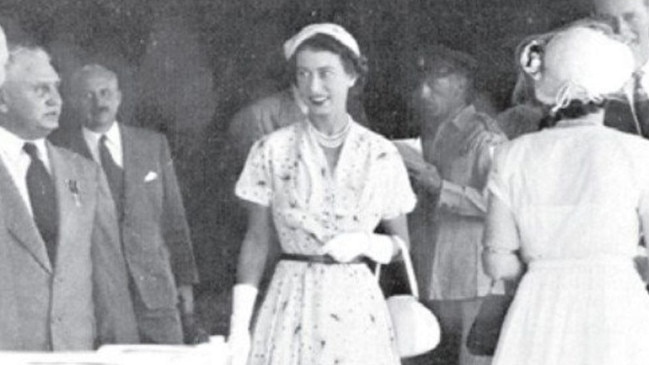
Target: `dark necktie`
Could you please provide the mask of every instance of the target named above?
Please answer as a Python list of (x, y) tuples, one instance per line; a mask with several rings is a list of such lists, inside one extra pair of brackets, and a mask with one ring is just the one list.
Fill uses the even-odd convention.
[(44, 164), (39, 157), (37, 147), (32, 143), (25, 143), (23, 149), (29, 155), (31, 162), (27, 171), (26, 180), (34, 221), (45, 243), (48, 256), (52, 265), (55, 263), (58, 235), (59, 215), (58, 211), (55, 187), (51, 177)]
[(646, 138), (649, 137), (649, 96), (646, 91), (642, 86), (641, 81), (643, 73), (639, 72), (634, 74), (634, 91), (633, 95), (634, 101), (634, 110), (641, 130), (641, 134)]
[(112, 196), (116, 206), (119, 218), (121, 217), (123, 204), (123, 170), (115, 162), (106, 144), (107, 140), (106, 135), (101, 136), (99, 146), (99, 152), (102, 166), (108, 181), (109, 186), (111, 190)]

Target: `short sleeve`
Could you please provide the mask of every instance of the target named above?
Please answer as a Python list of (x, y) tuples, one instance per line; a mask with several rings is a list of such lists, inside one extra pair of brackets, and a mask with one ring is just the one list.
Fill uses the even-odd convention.
[(270, 206), (272, 195), (271, 161), (270, 157), (269, 146), (267, 142), (267, 138), (262, 138), (253, 145), (248, 155), (246, 162), (237, 182), (235, 188), (235, 195), (241, 199), (265, 206)]
[(495, 148), (492, 164), (487, 183), (487, 187), (488, 191), (502, 201), (511, 212), (512, 210), (512, 202), (511, 191), (509, 184), (508, 172), (506, 169), (507, 156), (509, 155), (509, 143), (505, 143)]
[(386, 154), (388, 165), (386, 169), (386, 179), (381, 182), (383, 193), (385, 199), (384, 208), (382, 214), (382, 219), (385, 220), (393, 219), (401, 215), (410, 213), (414, 208), (416, 204), (416, 197), (412, 189), (406, 168), (400, 155), (397, 151), (395, 147), (391, 146), (392, 148)]

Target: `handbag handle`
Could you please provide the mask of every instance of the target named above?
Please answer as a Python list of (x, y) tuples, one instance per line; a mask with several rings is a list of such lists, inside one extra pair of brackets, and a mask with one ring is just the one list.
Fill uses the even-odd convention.
[[(401, 254), (405, 267), (409, 285), (411, 293), (415, 298), (419, 299), (419, 291), (417, 282), (413, 266), (411, 259), (409, 250), (405, 243), (402, 239), (397, 236), (392, 236), (392, 240), (397, 243), (400, 250)], [(379, 281), (380, 277), (381, 269), (381, 265), (377, 264), (375, 271), (376, 280)]]

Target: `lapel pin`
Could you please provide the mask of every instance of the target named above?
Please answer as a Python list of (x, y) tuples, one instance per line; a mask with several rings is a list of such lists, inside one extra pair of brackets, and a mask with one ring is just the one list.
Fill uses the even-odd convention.
[(75, 205), (80, 208), (81, 204), (81, 203), (79, 195), (80, 191), (79, 190), (79, 185), (77, 181), (78, 180), (69, 179), (71, 180), (66, 180), (67, 185), (69, 190), (72, 194), (75, 201)]

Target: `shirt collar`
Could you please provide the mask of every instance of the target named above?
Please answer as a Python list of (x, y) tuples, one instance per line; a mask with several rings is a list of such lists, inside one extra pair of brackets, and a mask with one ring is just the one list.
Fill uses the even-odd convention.
[(26, 152), (23, 151), (24, 144), (28, 142), (34, 144), (37, 148), (41, 160), (47, 164), (48, 160), (45, 138), (43, 138), (32, 140), (24, 140), (13, 133), (7, 130), (3, 127), (0, 127), (0, 149), (4, 155), (15, 158)]
[(93, 145), (98, 145), (100, 138), (105, 135), (109, 143), (117, 144), (121, 139), (118, 121), (114, 121), (108, 130), (104, 133), (98, 133), (91, 130), (85, 127), (82, 128), (82, 132), (86, 140), (93, 143)]
[(473, 119), (469, 117), (476, 113), (475, 108), (472, 104), (463, 109), (452, 119), (452, 123), (458, 127), (459, 129), (463, 129), (471, 125)]

